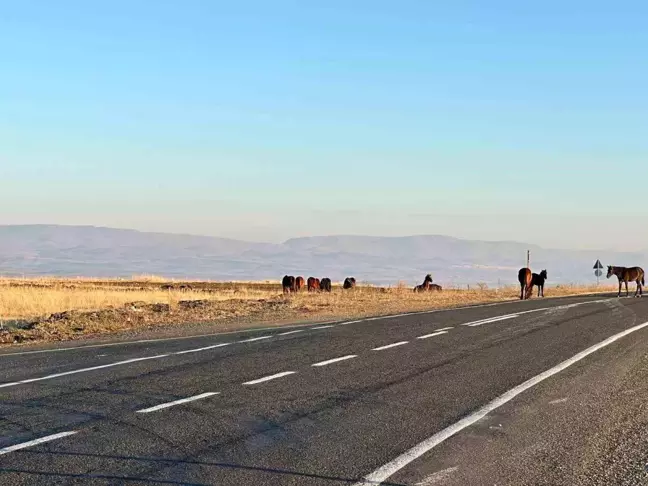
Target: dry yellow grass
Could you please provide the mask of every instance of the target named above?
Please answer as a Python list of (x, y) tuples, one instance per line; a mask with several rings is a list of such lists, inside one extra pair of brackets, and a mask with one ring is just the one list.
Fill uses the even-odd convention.
[[(360, 286), (349, 292), (335, 286), (332, 293), (311, 293), (303, 292), (286, 297), (282, 295), (280, 285), (273, 283), (174, 282), (172, 289), (163, 289), (165, 280), (139, 278), (134, 280), (98, 279), (0, 279), (0, 320), (6, 322), (32, 322), (29, 331), (17, 330), (6, 331), (0, 342), (51, 339), (75, 339), (88, 334), (100, 334), (160, 325), (191, 323), (211, 323), (218, 328), (240, 328), (261, 323), (281, 323), (310, 320), (337, 319), (418, 311), (516, 299), (520, 292), (515, 286), (497, 290), (477, 287), (471, 290), (459, 290), (447, 289), (442, 292), (415, 293), (408, 287), (401, 285), (391, 288)], [(545, 288), (546, 297), (561, 296), (613, 290), (609, 287), (558, 286)], [(190, 285), (191, 289), (179, 290), (180, 285)], [(66, 312), (64, 317), (50, 315)]]

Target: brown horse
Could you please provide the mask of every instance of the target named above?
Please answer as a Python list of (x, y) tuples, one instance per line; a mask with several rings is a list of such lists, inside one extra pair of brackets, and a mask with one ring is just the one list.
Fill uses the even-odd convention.
[(303, 277), (299, 276), (295, 278), (295, 291), (298, 292), (305, 286), (305, 282)]
[(296, 277), (287, 275), (283, 277), (282, 282), (283, 293), (285, 294), (293, 292), (295, 292), (295, 278)]
[(518, 273), (518, 280), (520, 284), (521, 288), (520, 300), (528, 299), (530, 296), (532, 288), (532, 271), (528, 268), (521, 268)]
[(645, 279), (644, 270), (640, 267), (632, 267), (628, 268), (624, 267), (608, 266), (607, 278), (609, 279), (612, 275), (616, 275), (618, 279), (619, 283), (618, 297), (621, 296), (622, 283), (625, 282), (626, 296), (629, 296), (628, 285), (628, 281), (636, 281), (636, 286), (635, 297), (642, 297), (642, 289), (645, 284)]
[(356, 279), (353, 277), (346, 277), (343, 284), (343, 289), (351, 289), (355, 288), (356, 284)]
[(320, 280), (317, 278), (313, 277), (309, 277), (307, 280), (307, 289), (309, 292), (318, 291), (320, 290)]
[(547, 269), (540, 271), (540, 274), (533, 273), (532, 278), (531, 287), (536, 286), (538, 287), (538, 297), (544, 297), (544, 285), (547, 278)]
[(432, 283), (432, 278), (429, 273), (425, 278), (423, 283), (414, 287), (414, 292), (436, 291), (440, 291), (442, 290), (441, 286)]
[(332, 288), (331, 278), (326, 277), (321, 279), (320, 284), (320, 289), (323, 291), (327, 292), (331, 292)]

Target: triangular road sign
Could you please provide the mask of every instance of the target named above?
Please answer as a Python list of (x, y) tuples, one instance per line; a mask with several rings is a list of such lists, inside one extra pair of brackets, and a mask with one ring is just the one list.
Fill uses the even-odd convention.
[(593, 268), (596, 269), (602, 269), (603, 267), (600, 261), (600, 260), (597, 259), (596, 263), (595, 263)]

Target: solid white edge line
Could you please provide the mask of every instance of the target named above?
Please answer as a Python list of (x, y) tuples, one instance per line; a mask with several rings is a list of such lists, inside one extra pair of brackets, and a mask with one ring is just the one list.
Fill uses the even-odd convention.
[(269, 339), (275, 336), (271, 335), (266, 335), (268, 336), (263, 336), (252, 338), (247, 339), (239, 341), (237, 342), (240, 343), (245, 343), (259, 341)]
[(372, 349), (372, 351), (379, 351), (388, 349), (399, 346), (404, 345), (408, 343), (408, 341), (400, 341), (402, 342), (398, 342), (382, 346), (375, 348)]
[(174, 401), (165, 403), (145, 409), (137, 410), (136, 413), (148, 413), (157, 411), (163, 409), (182, 404), (191, 402), (219, 394), (221, 392), (207, 392), (202, 394)]
[(336, 327), (333, 325), (323, 325), (325, 326), (320, 326), (310, 328), (313, 330), (326, 329)]
[(304, 330), (302, 329), (298, 330), (296, 330), (280, 333), (276, 335), (280, 336), (284, 336), (293, 334), (298, 333), (304, 332)]
[[(95, 348), (150, 343), (196, 339), (208, 337), (247, 333), (267, 331), (274, 331), (278, 329), (302, 328), (307, 329), (313, 326), (312, 323), (287, 326), (254, 328), (242, 330), (174, 337), (146, 339), (78, 346), (63, 348), (49, 349), (0, 354), (0, 358), (36, 354), (71, 351)], [(498, 306), (519, 303), (519, 299), (498, 302), (428, 310), (424, 311), (373, 317), (344, 322), (338, 325), (353, 324), (370, 320), (397, 318), (412, 315), (422, 315)], [(563, 306), (549, 307), (541, 310), (562, 308), (618, 300), (617, 296), (611, 298), (580, 302)], [(585, 298), (610, 293), (608, 292), (596, 292), (591, 294), (558, 296), (547, 298), (548, 301), (562, 300), (570, 298)], [(518, 312), (519, 315), (529, 312), (536, 312), (536, 310)]]
[(415, 339), (425, 339), (441, 335), (446, 334), (449, 332), (447, 331), (438, 331), (430, 334), (419, 336)]
[(591, 354), (630, 334), (648, 326), (648, 321), (618, 333), (578, 353), (572, 357), (541, 373), (506, 392), (476, 411), (461, 420), (426, 439), (396, 458), (365, 477), (362, 481), (356, 483), (352, 486), (377, 486), (401, 469), (449, 438), (483, 418), (489, 413), (510, 401), (523, 392), (574, 364)]
[(170, 355), (164, 354), (160, 355), (131, 359), (108, 364), (85, 368), (64, 372), (54, 374), (36, 378), (27, 379), (9, 383), (0, 384), (0, 388), (4, 388), (24, 384), (47, 380), (60, 377), (112, 367), (142, 361), (162, 358)]
[(320, 362), (312, 364), (311, 366), (314, 367), (319, 367), (328, 365), (334, 363), (350, 359), (355, 358), (358, 356), (356, 355), (347, 355), (341, 357), (335, 358)]
[(17, 444), (0, 449), (0, 455), (2, 455), (19, 450), (52, 441), (57, 439), (62, 438), (76, 434), (79, 431), (68, 431), (43, 437), (30, 441), (19, 444)]
[(186, 350), (173, 353), (171, 354), (180, 355), (198, 352), (212, 349), (224, 347), (233, 344), (231, 343), (220, 343), (222, 344), (218, 344), (204, 347), (200, 348)]
[(287, 372), (276, 373), (278, 374), (271, 375), (254, 380), (242, 383), (244, 384), (242, 385), (253, 385), (265, 382), (286, 376), (291, 375), (297, 373), (294, 371), (285, 371)]

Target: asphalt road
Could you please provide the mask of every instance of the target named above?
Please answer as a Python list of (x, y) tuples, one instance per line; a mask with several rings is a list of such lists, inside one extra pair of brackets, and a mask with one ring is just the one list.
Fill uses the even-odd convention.
[(356, 321), (208, 336), (31, 351), (27, 348), (0, 351), (0, 484), (366, 485), (371, 484), (411, 485), (646, 484), (648, 412), (643, 399), (648, 391), (648, 330), (638, 326), (648, 321), (648, 300), (605, 296), (545, 299)]

